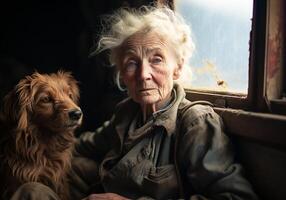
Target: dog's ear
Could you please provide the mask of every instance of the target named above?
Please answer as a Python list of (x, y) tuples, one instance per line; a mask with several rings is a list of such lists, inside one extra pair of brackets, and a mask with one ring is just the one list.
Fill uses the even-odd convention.
[(76, 81), (76, 79), (72, 76), (71, 72), (58, 71), (58, 76), (60, 76), (66, 80), (67, 80), (67, 82), (70, 88), (70, 90), (72, 94), (72, 99), (77, 103), (79, 103), (80, 94), (79, 90), (78, 81)]
[(28, 124), (28, 114), (31, 110), (31, 97), (30, 93), (31, 87), (30, 89), (31, 78), (32, 77), (28, 76), (26, 78), (21, 80), (15, 87), (15, 88), (4, 97), (4, 106), (3, 110), (6, 120), (10, 122), (12, 124), (17, 124), (17, 129), (26, 131)]
[(74, 101), (77, 103), (79, 103), (80, 94), (79, 89), (78, 83), (71, 75), (69, 82), (69, 84), (71, 89), (72, 95), (73, 93)]
[(11, 91), (4, 97), (3, 102), (3, 111), (4, 117), (6, 122), (13, 123), (17, 121), (16, 117), (18, 112), (17, 113), (18, 105), (18, 99), (14, 88), (12, 91)]

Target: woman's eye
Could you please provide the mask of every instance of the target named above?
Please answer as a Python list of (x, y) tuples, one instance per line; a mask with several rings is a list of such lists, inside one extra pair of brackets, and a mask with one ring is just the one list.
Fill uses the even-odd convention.
[(131, 72), (135, 71), (138, 65), (138, 63), (136, 61), (132, 60), (128, 61), (125, 65), (125, 71), (130, 72)]
[(47, 96), (44, 97), (40, 100), (44, 103), (48, 103), (52, 102), (52, 101), (51, 97)]
[(152, 64), (160, 64), (163, 60), (160, 56), (156, 56), (152, 58), (151, 61)]
[(69, 96), (72, 100), (73, 96), (72, 93), (69, 93)]

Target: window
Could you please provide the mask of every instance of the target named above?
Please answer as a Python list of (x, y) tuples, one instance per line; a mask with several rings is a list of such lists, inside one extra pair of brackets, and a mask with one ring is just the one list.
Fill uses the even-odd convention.
[(191, 77), (187, 73), (187, 78), (184, 79), (185, 88), (187, 92), (187, 98), (191, 100), (208, 100), (218, 107), (235, 108), (243, 109), (249, 111), (264, 112), (280, 114), (286, 114), (286, 72), (285, 51), (286, 44), (285, 35), (286, 31), (285, 27), (286, 2), (282, 0), (194, 0), (175, 0), (173, 5), (177, 11), (181, 13), (190, 24), (193, 32), (193, 36), (196, 47), (196, 51), (190, 61)]
[(190, 76), (185, 76), (183, 82), (186, 88), (217, 91), (224, 91), (234, 93), (240, 93), (246, 95), (248, 91), (249, 48), (249, 44), (252, 21), (253, 0), (178, 0), (175, 7), (178, 12), (182, 14), (187, 21), (191, 26), (193, 39), (196, 46), (196, 49), (190, 61), (191, 72), (184, 72)]

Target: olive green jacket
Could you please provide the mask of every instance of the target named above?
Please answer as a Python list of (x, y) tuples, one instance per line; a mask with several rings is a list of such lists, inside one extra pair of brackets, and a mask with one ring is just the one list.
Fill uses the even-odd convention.
[[(138, 134), (142, 136), (139, 141), (143, 138), (153, 134), (159, 132), (164, 134), (164, 141), (170, 141), (160, 146), (163, 158), (160, 161), (159, 167), (167, 165), (173, 164), (177, 176), (172, 176), (170, 183), (174, 182), (177, 186), (174, 191), (175, 195), (167, 198), (181, 198), (194, 200), (201, 199), (246, 199), (248, 200), (257, 199), (249, 183), (243, 176), (241, 166), (235, 162), (229, 139), (224, 133), (222, 120), (214, 111), (211, 106), (193, 103), (185, 99), (185, 92), (179, 85), (175, 84), (176, 98), (172, 104), (172, 106), (163, 112), (156, 115), (143, 126), (135, 130)], [(73, 191), (79, 190), (83, 196), (92, 191), (90, 189), (94, 184), (104, 181), (109, 172), (120, 160), (123, 156), (124, 148), (130, 124), (140, 109), (139, 105), (130, 99), (126, 99), (118, 105), (112, 119), (94, 132), (89, 132), (82, 134), (76, 146), (77, 157), (73, 164), (73, 169), (78, 175), (73, 174), (73, 182), (78, 182), (72, 186)], [(161, 189), (156, 189), (151, 192), (146, 191), (146, 188), (142, 188), (141, 193), (135, 198), (148, 198), (163, 199), (168, 197), (156, 193), (161, 193)], [(160, 183), (165, 182), (157, 175), (156, 180), (160, 187)], [(117, 182), (120, 186), (124, 185), (124, 183)], [(120, 195), (128, 195), (124, 191)], [(88, 170), (81, 169), (84, 165)], [(135, 196), (126, 196), (133, 199)], [(152, 186), (148, 189), (152, 190)]]

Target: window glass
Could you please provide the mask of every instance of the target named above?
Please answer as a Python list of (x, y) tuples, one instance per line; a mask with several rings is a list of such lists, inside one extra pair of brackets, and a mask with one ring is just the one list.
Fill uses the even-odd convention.
[(191, 27), (192, 31), (192, 35), (196, 48), (188, 64), (189, 67), (185, 67), (185, 71), (182, 80), (186, 88), (221, 91), (246, 94), (248, 89), (248, 79), (249, 57), (250, 53), (249, 48), (249, 43), (251, 27), (253, 0), (177, 0), (175, 7), (177, 11), (183, 15), (187, 22)]

